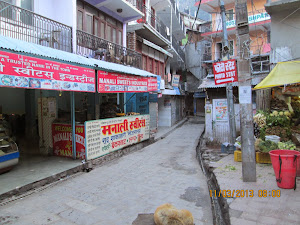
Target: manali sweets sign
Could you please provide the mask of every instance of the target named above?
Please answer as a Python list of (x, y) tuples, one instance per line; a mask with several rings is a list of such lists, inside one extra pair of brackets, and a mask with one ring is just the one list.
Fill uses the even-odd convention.
[(86, 142), (86, 159), (88, 160), (96, 158), (125, 147), (145, 140), (149, 139), (150, 135), (149, 129), (150, 117), (149, 115), (139, 115), (137, 116), (121, 117), (115, 118), (98, 120), (88, 121), (85, 122)]

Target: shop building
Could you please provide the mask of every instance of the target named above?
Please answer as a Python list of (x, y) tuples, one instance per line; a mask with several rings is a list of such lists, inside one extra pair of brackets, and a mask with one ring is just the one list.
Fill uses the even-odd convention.
[[(182, 77), (183, 71), (185, 71), (185, 54), (180, 45), (180, 41), (185, 37), (185, 31), (182, 20), (179, 13), (177, 2), (173, 0), (157, 1), (159, 0), (135, 0), (134, 3), (144, 14), (143, 18), (128, 23), (127, 32), (127, 37), (128, 47), (142, 54), (142, 69), (160, 76), (161, 83), (158, 95), (152, 99), (157, 99), (157, 102), (150, 102), (150, 115), (156, 118), (156, 122), (157, 126), (171, 126), (183, 117), (183, 107), (184, 98), (180, 96), (185, 92), (183, 85), (179, 85), (179, 81), (175, 86), (172, 86), (172, 79)], [(169, 104), (164, 104), (166, 98)], [(181, 78), (180, 84), (183, 83)], [(155, 128), (151, 130), (155, 131)]]
[[(8, 129), (4, 132), (10, 138), (5, 140), (4, 145), (18, 146), (12, 149), (19, 153), (12, 159), (24, 159), (38, 155), (54, 155), (80, 159), (91, 159), (104, 155), (91, 153), (104, 146), (91, 142), (91, 135), (86, 133), (85, 121), (125, 116), (125, 99), (126, 93), (145, 93), (157, 91), (157, 79), (154, 74), (141, 69), (141, 54), (126, 48), (126, 24), (131, 21), (142, 17), (143, 13), (130, 3), (122, 0), (114, 1), (77, 1), (73, 0), (61, 1), (0, 1), (0, 33), (1, 71), (0, 75), (1, 109), (1, 118), (6, 122), (0, 126)], [(128, 118), (129, 127), (125, 135), (111, 138), (107, 143), (115, 147), (110, 149), (106, 146), (105, 155), (128, 145), (122, 142), (115, 143), (119, 139), (130, 136), (130, 145), (149, 138), (149, 131), (150, 117), (146, 115), (140, 118), (140, 124), (132, 118)], [(7, 151), (2, 150), (0, 163), (11, 160), (5, 156)], [(99, 128), (94, 135), (101, 139)], [(91, 143), (87, 146), (87, 137)], [(14, 161), (12, 166), (19, 162)], [(140, 131), (133, 132), (136, 128)], [(121, 118), (126, 121), (126, 117)]]
[[(220, 3), (216, 0), (210, 0), (201, 3), (201, 9), (211, 14), (211, 21), (200, 25), (200, 29), (202, 40), (207, 42), (207, 46), (209, 46), (209, 51), (205, 52), (202, 57), (203, 60), (201, 73), (202, 81), (198, 89), (206, 92), (205, 114), (206, 116), (206, 135), (211, 141), (228, 142), (229, 124), (227, 115), (226, 90), (226, 85), (215, 85), (212, 64), (222, 59), (223, 47), (223, 36), (222, 23), (220, 11)], [(265, 78), (270, 71), (269, 58), (271, 48), (270, 43), (271, 32), (270, 30), (271, 18), (264, 8), (265, 1), (256, 0), (247, 2), (250, 41), (248, 45), (248, 51), (250, 52), (251, 60), (252, 85), (258, 84), (261, 80)], [(238, 57), (235, 14), (235, 1), (225, 1), (226, 19), (226, 26), (228, 35), (230, 60)], [(233, 83), (233, 88), (235, 107), (236, 128), (239, 132), (239, 120), (238, 97), (238, 83)], [(264, 93), (257, 92), (253, 94), (253, 110), (260, 109), (260, 103), (265, 98)], [(225, 115), (221, 115), (216, 115), (217, 111), (217, 103), (224, 105), (218, 110)], [(196, 2), (195, 5), (197, 8), (200, 2)], [(224, 119), (217, 120), (220, 116)]]

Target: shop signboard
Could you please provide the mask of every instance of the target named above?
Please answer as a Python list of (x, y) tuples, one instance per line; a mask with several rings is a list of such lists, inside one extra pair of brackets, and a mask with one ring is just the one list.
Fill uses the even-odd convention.
[[(264, 12), (257, 14), (248, 16), (248, 23), (250, 24), (264, 21), (269, 20), (271, 19), (270, 15), (266, 12)], [(230, 21), (226, 21), (226, 28), (231, 28), (236, 26), (236, 21), (234, 20), (228, 20)]]
[(174, 87), (178, 87), (179, 85), (180, 75), (172, 75), (172, 86)]
[(104, 71), (98, 71), (98, 92), (101, 93), (116, 93), (137, 92), (142, 92), (157, 91), (157, 78), (155, 77), (144, 77), (132, 75), (126, 75), (115, 73), (108, 72)]
[(95, 92), (95, 71), (92, 69), (67, 64), (54, 61), (37, 58), (8, 52), (0, 51), (0, 86), (20, 88), (41, 89), (67, 91), (72, 91)]
[(120, 117), (107, 119), (95, 120), (85, 122), (86, 142), (86, 159), (91, 160), (109, 153), (123, 148), (130, 145), (149, 139), (150, 135), (149, 127), (150, 121), (150, 115), (138, 115), (136, 116)]
[[(53, 123), (52, 125), (53, 147), (53, 154), (57, 156), (72, 157), (72, 131), (71, 124), (59, 124)], [(85, 138), (84, 125), (76, 125), (75, 128), (76, 150), (76, 158), (83, 159), (84, 159), (85, 155)]]
[(213, 106), (214, 120), (217, 121), (228, 121), (228, 112), (227, 103), (227, 99), (214, 99), (213, 102)]
[(235, 58), (230, 60), (213, 63), (213, 69), (214, 73), (215, 85), (225, 84), (226, 83), (237, 82), (238, 80), (236, 64)]

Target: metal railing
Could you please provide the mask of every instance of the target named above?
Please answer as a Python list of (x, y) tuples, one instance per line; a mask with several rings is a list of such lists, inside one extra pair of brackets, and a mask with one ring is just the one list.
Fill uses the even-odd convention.
[(7, 3), (3, 1), (0, 1), (0, 35), (6, 36), (20, 40), (45, 46), (69, 52), (72, 52), (72, 28), (68, 26), (34, 13), (30, 11)]
[(170, 38), (168, 34), (168, 29), (164, 23), (154, 14), (151, 11), (151, 9), (149, 9), (144, 5), (140, 5), (138, 9), (145, 14), (141, 19), (137, 20), (138, 23), (146, 23), (148, 24), (165, 38), (168, 40), (170, 40)]
[(141, 11), (140, 9), (141, 9), (143, 5), (143, 1), (141, 0), (125, 0), (135, 7)]
[(77, 54), (87, 57), (95, 58), (101, 60), (130, 66), (141, 69), (142, 67), (142, 55), (137, 52), (108, 41), (106, 40), (83, 31), (77, 30)]

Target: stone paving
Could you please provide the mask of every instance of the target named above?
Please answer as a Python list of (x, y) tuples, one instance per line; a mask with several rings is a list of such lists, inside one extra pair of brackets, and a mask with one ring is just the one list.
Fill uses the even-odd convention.
[(165, 138), (141, 150), (112, 161), (87, 173), (80, 174), (59, 183), (42, 191), (0, 207), (0, 224), (20, 224), (24, 225), (41, 224), (77, 224), (126, 225), (130, 225), (137, 218), (138, 214), (147, 213), (153, 213), (159, 205), (169, 202), (177, 208), (190, 210), (194, 216), (196, 225), (207, 224), (213, 224), (209, 194), (207, 187), (206, 179), (203, 175), (195, 156), (195, 149), (205, 125), (188, 121)]
[[(300, 178), (297, 178), (297, 184), (298, 188), (294, 191), (293, 189), (282, 189), (277, 186), (274, 172), (272, 164), (256, 164), (257, 182), (243, 182), (242, 177), (242, 162), (235, 162), (233, 154), (230, 154), (219, 161), (215, 163), (211, 163), (210, 166), (215, 167), (214, 172), (221, 190), (230, 190), (232, 194), (232, 190), (244, 190), (245, 194), (247, 189), (249, 197), (252, 190), (254, 197), (226, 198), (229, 205), (230, 220), (232, 225), (242, 225), (261, 224), (265, 225), (282, 224), (300, 224)], [(272, 190), (280, 190), (280, 197), (272, 197)], [(267, 197), (259, 197), (260, 190), (266, 190)]]

